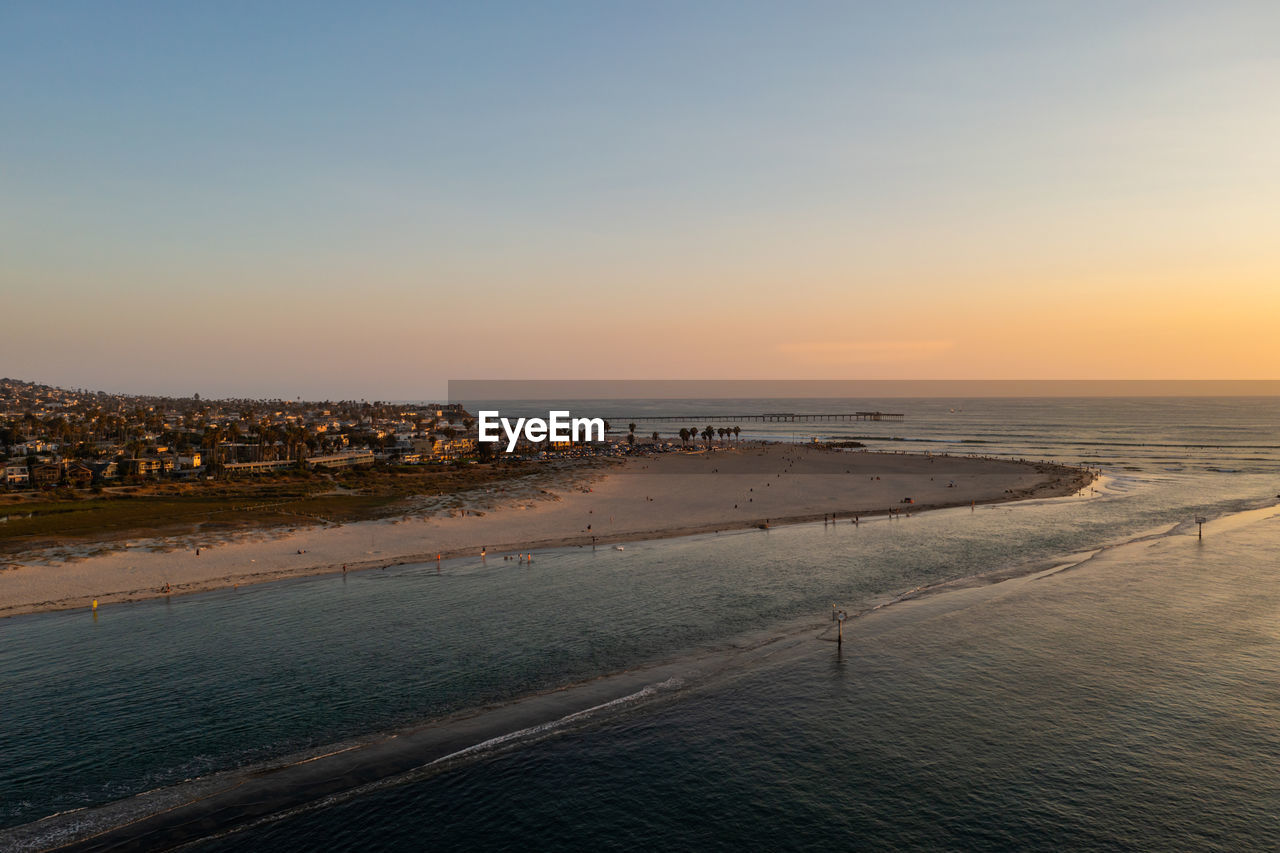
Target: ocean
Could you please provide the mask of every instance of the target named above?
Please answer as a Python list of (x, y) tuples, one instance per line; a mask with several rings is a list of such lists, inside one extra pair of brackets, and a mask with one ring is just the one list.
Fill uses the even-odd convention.
[[(876, 849), (1266, 849), (1280, 846), (1280, 405), (1272, 398), (857, 400), (856, 409), (904, 412), (904, 421), (743, 425), (743, 438), (857, 438), (873, 449), (1044, 459), (1102, 469), (1103, 477), (1082, 495), (834, 525), (813, 524), (629, 544), (624, 551), (568, 549), (543, 553), (531, 567), (474, 559), (315, 578), (83, 611), (0, 619), (0, 849), (45, 849), (87, 834), (79, 849), (147, 849), (184, 844), (195, 850), (538, 849), (811, 849), (842, 845)], [(618, 402), (618, 413), (847, 410), (844, 400)], [(324, 758), (291, 785), (259, 789), (264, 769), (332, 753), (377, 739), (380, 757), (326, 775)], [(219, 808), (140, 836), (138, 817), (219, 790)], [(856, 613), (836, 645), (832, 604)], [(412, 735), (434, 719), (432, 746)]]

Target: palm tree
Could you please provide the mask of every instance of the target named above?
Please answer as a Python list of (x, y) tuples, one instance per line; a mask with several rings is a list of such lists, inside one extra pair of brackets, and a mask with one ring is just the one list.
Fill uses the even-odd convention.
[(682, 446), (686, 444), (689, 438), (689, 430), (686, 428), (681, 428), (679, 432), (679, 437), (682, 442)]
[(658, 431), (654, 431), (651, 436), (654, 443), (657, 444), (659, 441), (660, 436)]
[(210, 424), (205, 430), (202, 440), (202, 446), (208, 447), (211, 453), (215, 466), (219, 461), (219, 455), (220, 445), (223, 435), (222, 428), (216, 424)]
[(288, 427), (287, 432), (291, 458), (295, 458), (301, 467), (307, 456), (307, 431), (304, 426), (296, 425)]
[(741, 430), (740, 426), (735, 425), (732, 429), (736, 440), (740, 435)]

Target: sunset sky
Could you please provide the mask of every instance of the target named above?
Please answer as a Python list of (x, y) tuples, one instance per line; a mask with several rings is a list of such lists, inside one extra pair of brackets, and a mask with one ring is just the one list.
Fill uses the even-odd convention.
[(735, 2), (197, 3), (6, 2), (0, 8), (0, 376), (123, 392), (321, 398), (415, 399), (442, 396), (449, 378), (1280, 379), (1280, 5), (1266, 2), (790, 3)]

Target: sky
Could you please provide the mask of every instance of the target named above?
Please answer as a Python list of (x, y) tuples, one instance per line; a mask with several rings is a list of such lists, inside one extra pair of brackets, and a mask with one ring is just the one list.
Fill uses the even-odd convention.
[(113, 3), (6, 1), (0, 12), (0, 376), (118, 392), (325, 399), (427, 399), (460, 379), (1280, 379), (1280, 48), (1280, 5), (1266, 2), (795, 2)]

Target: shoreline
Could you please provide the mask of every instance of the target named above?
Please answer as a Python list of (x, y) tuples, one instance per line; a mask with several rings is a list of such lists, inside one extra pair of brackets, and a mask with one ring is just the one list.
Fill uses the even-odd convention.
[[(227, 837), (284, 814), (296, 814), (350, 800), (375, 791), (420, 781), (433, 775), (567, 733), (638, 707), (647, 707), (720, 686), (768, 660), (776, 666), (787, 657), (813, 654), (810, 642), (835, 642), (833, 624), (809, 616), (734, 636), (721, 645), (693, 648), (618, 670), (424, 720), (213, 773), (102, 804), (55, 814), (0, 831), (0, 837), (50, 850), (102, 849), (120, 841), (142, 837), (159, 843), (181, 845), (212, 837)], [(1099, 546), (1049, 563), (1035, 562), (947, 580), (871, 600), (849, 617), (850, 643), (857, 643), (857, 631), (892, 629), (899, 621), (967, 608), (1019, 590), (1026, 584), (1083, 566), (1100, 553), (1147, 541), (1145, 535)], [(192, 829), (194, 819), (214, 812), (231, 818), (211, 836)], [(272, 805), (266, 815), (260, 812), (265, 801)]]
[[(44, 575), (24, 600), (6, 602), (0, 597), (0, 618), (54, 611), (185, 595), (296, 578), (474, 557), (494, 557), (576, 547), (604, 546), (809, 523), (834, 517), (837, 523), (952, 508), (1068, 496), (1086, 489), (1096, 476), (1091, 470), (1053, 463), (891, 452), (845, 452), (822, 447), (753, 444), (706, 454), (629, 458), (625, 470), (603, 472), (585, 488), (581, 480), (568, 479), (555, 493), (543, 490), (533, 503), (466, 511), (459, 517), (371, 522), (301, 530), (277, 537), (250, 537), (216, 548), (226, 566), (202, 556), (198, 567), (221, 570), (184, 578), (181, 569), (196, 570), (192, 550), (125, 550), (78, 560), (22, 566), (16, 571)], [(760, 507), (774, 514), (742, 517), (739, 502), (732, 509), (707, 506), (709, 494), (728, 504), (721, 483), (754, 489), (779, 485), (770, 504), (762, 491)], [(578, 525), (598, 508), (605, 513), (635, 512), (646, 523), (608, 530), (597, 515), (595, 528), (568, 530), (566, 522)], [(907, 489), (922, 495), (921, 502), (894, 505), (877, 496), (881, 486)], [(392, 553), (362, 551), (364, 533), (393, 539)], [(101, 589), (57, 596), (58, 573), (69, 574), (82, 589), (91, 584)], [(290, 556), (305, 556), (313, 547), (331, 553), (322, 562), (288, 566)], [(808, 476), (788, 492), (781, 475), (793, 472)], [(946, 489), (962, 486), (952, 495), (937, 484), (936, 476), (955, 478)], [(435, 532), (437, 546), (423, 551), (421, 537)], [(870, 487), (849, 477), (855, 467), (872, 482)], [(12, 571), (0, 573), (0, 591), (15, 577)], [(245, 571), (260, 559), (267, 565), (257, 571)], [(509, 539), (496, 539), (506, 529), (515, 534)], [(932, 492), (921, 475), (931, 472)], [(642, 496), (643, 485), (660, 497)], [(651, 466), (670, 470), (647, 473)], [(149, 563), (142, 570), (129, 563)]]

